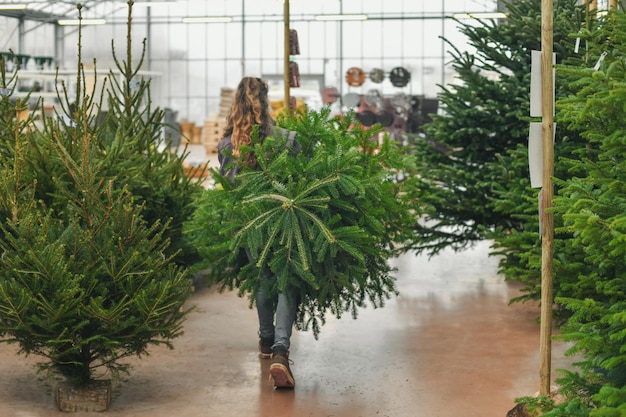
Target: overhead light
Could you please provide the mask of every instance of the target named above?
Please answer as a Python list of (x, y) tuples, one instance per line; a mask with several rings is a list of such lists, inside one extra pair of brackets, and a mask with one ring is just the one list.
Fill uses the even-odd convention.
[(368, 16), (364, 14), (327, 14), (323, 15), (316, 15), (314, 20), (321, 21), (352, 21), (367, 20)]
[(474, 12), (472, 13), (461, 13), (453, 14), (453, 18), (458, 19), (506, 19), (508, 14), (501, 12)]
[(168, 1), (134, 1), (133, 4), (135, 6), (154, 7), (155, 6), (167, 6), (174, 5), (178, 2), (175, 0), (172, 0)]
[(215, 16), (207, 16), (205, 17), (186, 17), (182, 18), (182, 23), (227, 23), (232, 22), (233, 18), (228, 16), (221, 16), (223, 17)]
[(104, 19), (61, 19), (56, 22), (60, 25), (65, 26), (90, 25), (102, 25), (106, 24), (106, 20)]
[(0, 10), (23, 10), (27, 8), (28, 4), (19, 4), (15, 3), (17, 4), (0, 4)]

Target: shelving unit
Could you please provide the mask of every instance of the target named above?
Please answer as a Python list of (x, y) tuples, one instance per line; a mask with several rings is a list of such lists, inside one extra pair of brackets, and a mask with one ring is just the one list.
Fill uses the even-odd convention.
[[(25, 97), (30, 93), (31, 102), (36, 102), (39, 98), (43, 98), (44, 104), (53, 106), (58, 103), (58, 93), (63, 94), (65, 89), (67, 89), (67, 93), (70, 98), (76, 93), (76, 70), (62, 69), (57, 70), (41, 70), (37, 71), (29, 70), (18, 70), (17, 75), (16, 86), (13, 97)], [(100, 87), (104, 81), (105, 77), (115, 76), (121, 78), (122, 74), (118, 71), (98, 70), (97, 74), (93, 69), (85, 69), (85, 87), (87, 92), (91, 92), (96, 82), (98, 83), (95, 90), (95, 94), (100, 94), (101, 90)], [(156, 72), (144, 71), (139, 71), (136, 77), (157, 78), (160, 74)]]
[(45, 103), (50, 103), (54, 104), (58, 102), (56, 86), (58, 85), (59, 91), (63, 88), (61, 82), (64, 81), (67, 87), (69, 79), (69, 74), (57, 74), (56, 71), (48, 70), (34, 71), (25, 70), (17, 72), (16, 86), (13, 97), (26, 97), (30, 92), (30, 97), (33, 102), (43, 97)]

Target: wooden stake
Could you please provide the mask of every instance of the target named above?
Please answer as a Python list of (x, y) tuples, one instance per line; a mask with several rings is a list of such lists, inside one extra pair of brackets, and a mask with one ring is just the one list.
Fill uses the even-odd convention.
[(540, 355), (540, 394), (549, 395), (551, 383), (551, 343), (552, 335), (553, 261), (554, 219), (551, 210), (554, 192), (553, 186), (554, 166), (554, 118), (553, 55), (553, 7), (552, 0), (542, 0), (542, 37), (541, 41), (542, 49), (542, 132), (543, 168), (541, 224), (542, 252), (541, 293)]
[(290, 41), (290, 0), (284, 0), (284, 107), (285, 111), (290, 112), (290, 79), (289, 75)]

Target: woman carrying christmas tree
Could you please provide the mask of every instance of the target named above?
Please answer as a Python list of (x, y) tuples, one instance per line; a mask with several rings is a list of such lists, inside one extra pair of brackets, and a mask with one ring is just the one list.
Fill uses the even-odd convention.
[[(228, 116), (224, 136), (218, 146), (218, 157), (220, 165), (220, 174), (227, 176), (232, 182), (242, 167), (256, 168), (257, 164), (254, 152), (241, 152), (242, 147), (251, 146), (254, 128), (258, 126), (258, 139), (261, 144), (267, 136), (273, 136), (278, 128), (284, 136), (288, 136), (288, 144), (295, 152), (299, 152), (300, 145), (294, 140), (296, 133), (275, 127), (275, 121), (271, 119), (267, 83), (260, 78), (244, 77), (238, 85), (232, 107)], [(259, 356), (263, 359), (272, 359), (269, 372), (276, 388), (294, 388), (295, 381), (289, 366), (289, 355), (290, 339), (296, 315), (297, 303), (293, 293), (280, 293), (275, 297), (267, 297), (263, 289), (266, 285), (261, 284), (256, 294), (255, 302), (259, 321)], [(254, 263), (254, 255), (246, 248), (248, 260)], [(274, 279), (268, 269), (263, 275), (266, 280)]]

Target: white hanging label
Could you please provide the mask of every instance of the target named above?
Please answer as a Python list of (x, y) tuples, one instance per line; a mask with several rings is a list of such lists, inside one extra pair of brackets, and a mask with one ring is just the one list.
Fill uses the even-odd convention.
[(602, 53), (594, 67), (594, 70), (597, 71), (598, 71), (602, 62), (605, 58), (607, 54), (606, 50), (605, 52)]
[[(542, 141), (543, 137), (542, 128), (542, 122), (531, 122), (529, 128), (528, 151), (528, 158), (531, 188), (541, 188), (543, 184), (543, 148)], [(555, 122), (553, 125), (553, 141), (555, 140), (556, 124)]]
[[(542, 73), (541, 65), (542, 67), (541, 51), (531, 51), (531, 71), (530, 94), (530, 117), (542, 117)], [(554, 64), (556, 60), (556, 53), (554, 53), (552, 63), (553, 61), (553, 103), (554, 101), (555, 82), (554, 69)]]

